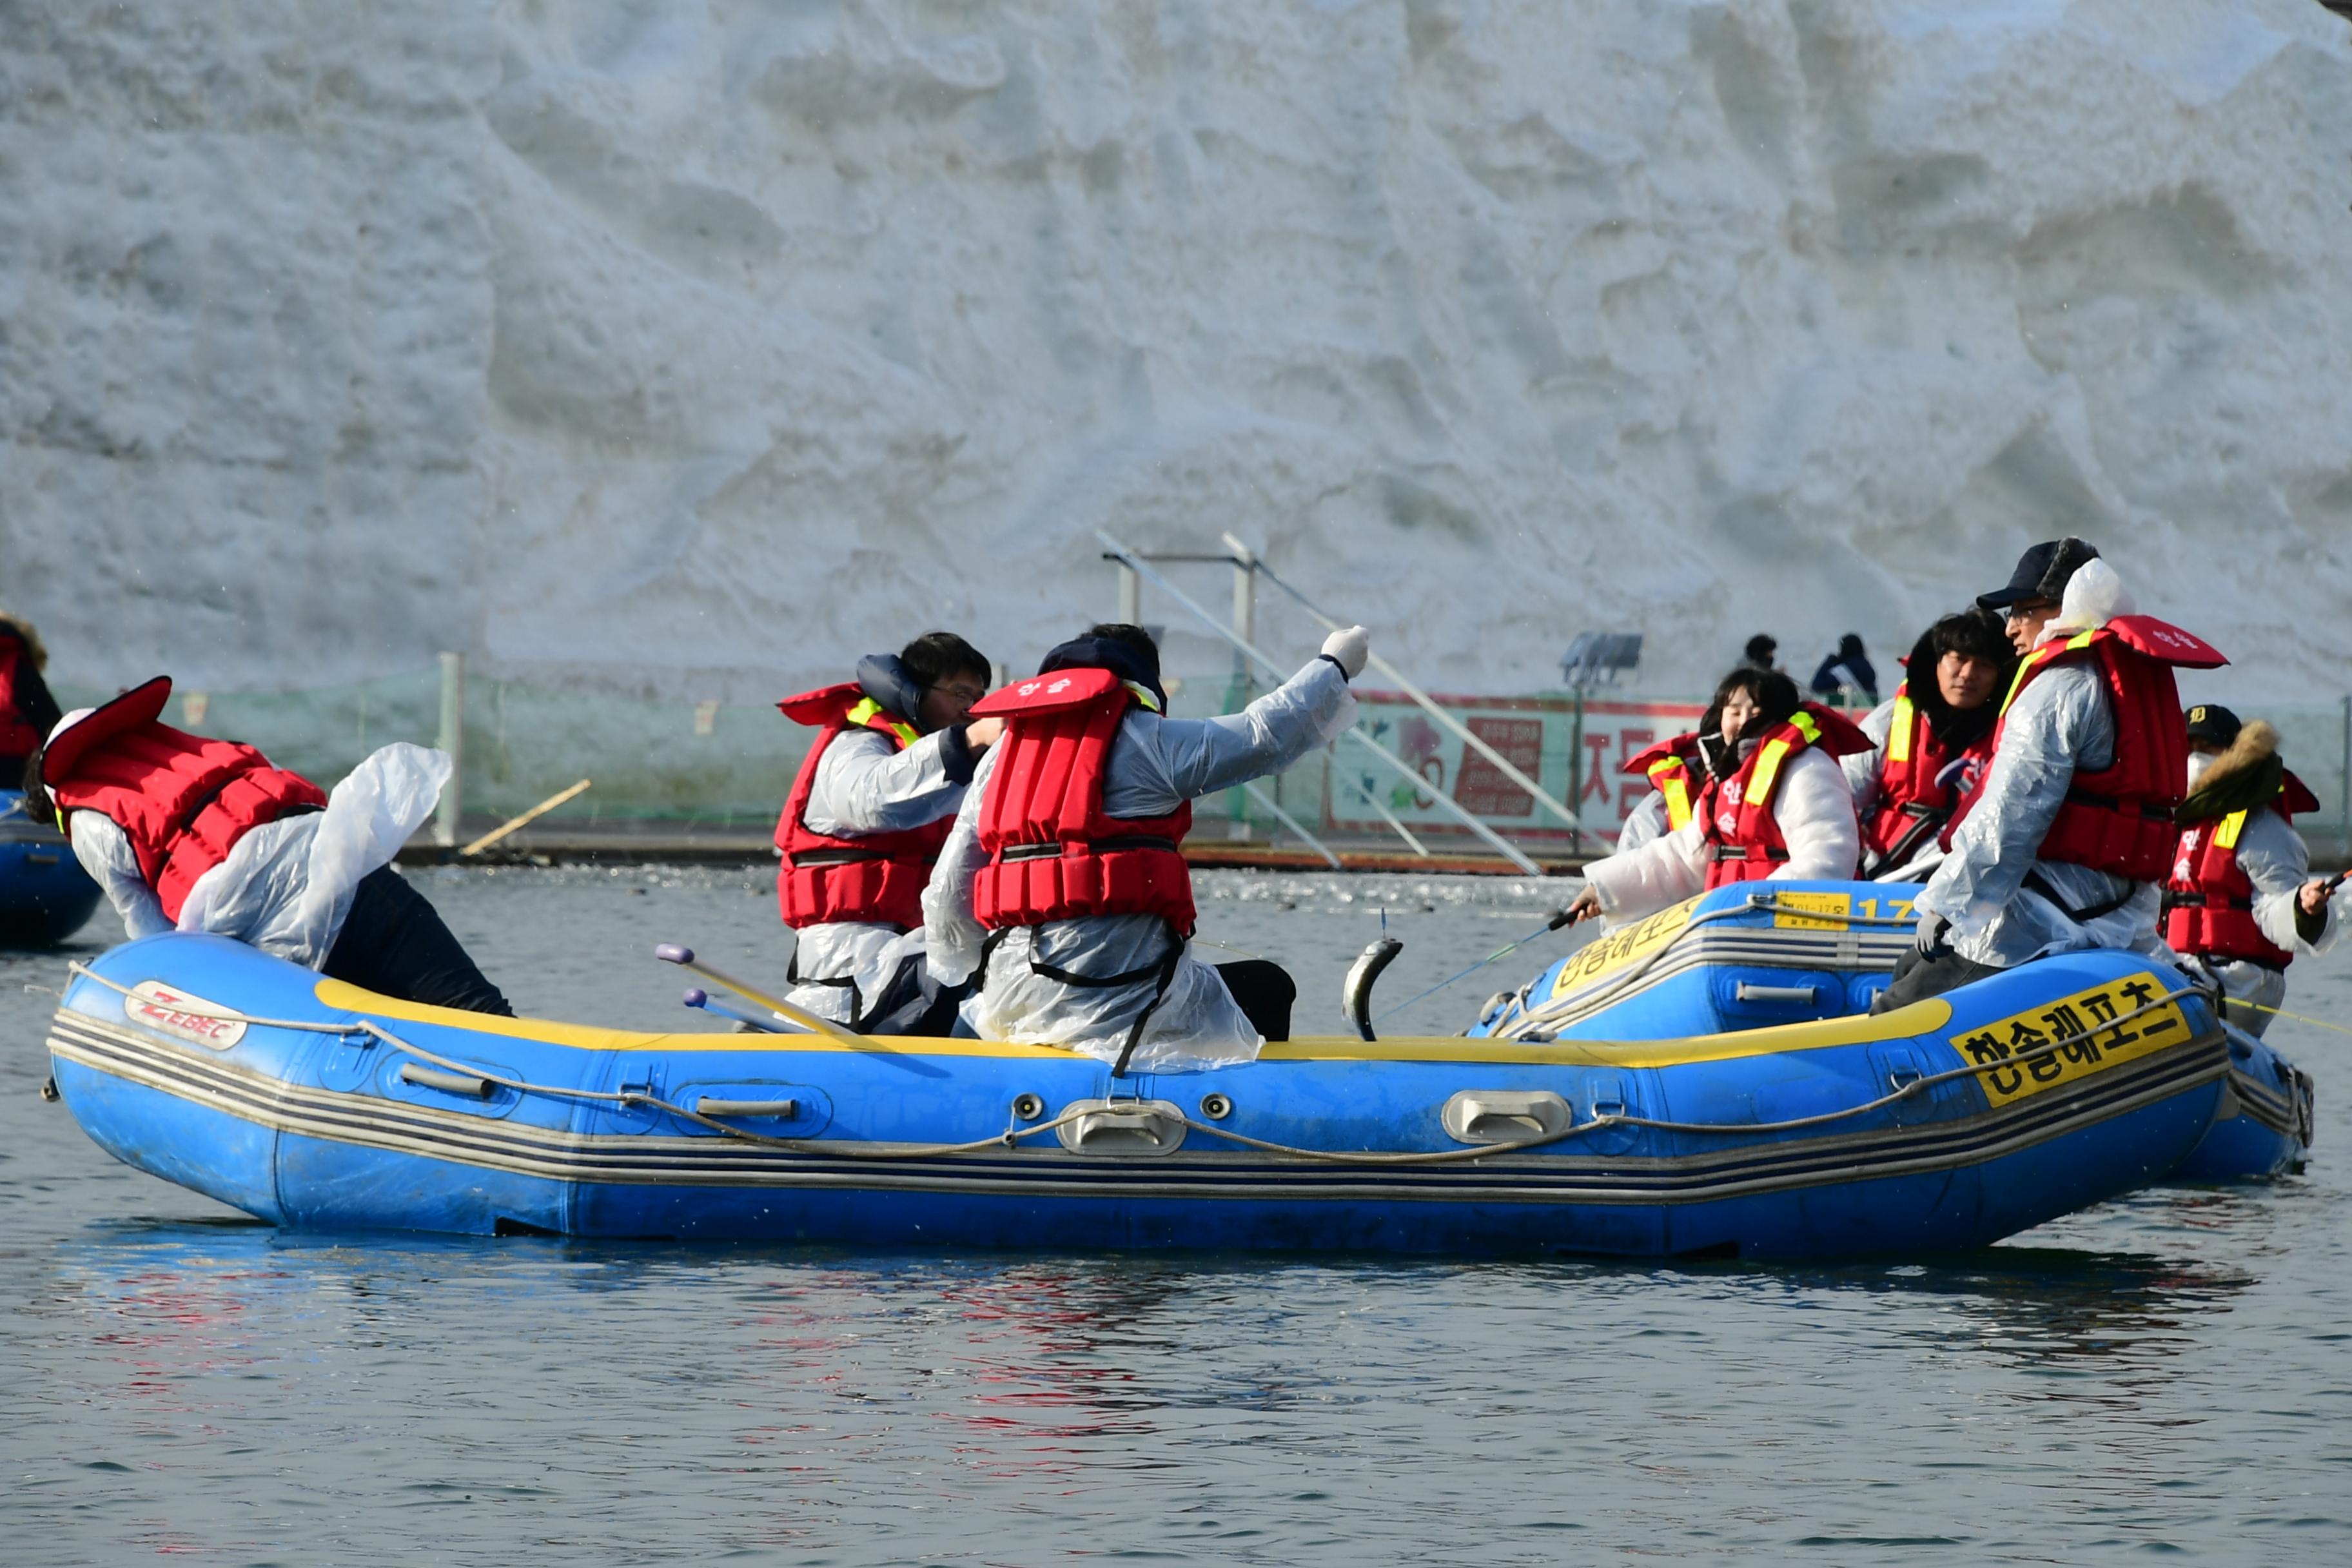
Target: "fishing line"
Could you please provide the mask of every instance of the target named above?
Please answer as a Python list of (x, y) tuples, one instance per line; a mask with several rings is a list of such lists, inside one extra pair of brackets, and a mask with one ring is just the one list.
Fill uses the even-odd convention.
[[(1570, 910), (1555, 910), (1544, 926), (1506, 945), (1486, 958), (1441, 981), (1378, 1016), (1372, 1022), (1381, 1022), (1413, 1005), (1452, 984), (1514, 952), (1524, 945), (1570, 923)], [(1386, 935), (1386, 915), (1382, 910), (1382, 933)]]

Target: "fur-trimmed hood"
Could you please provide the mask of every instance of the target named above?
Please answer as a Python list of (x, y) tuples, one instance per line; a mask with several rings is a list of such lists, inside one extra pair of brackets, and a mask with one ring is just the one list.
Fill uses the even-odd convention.
[(2288, 816), (2317, 809), (2318, 803), (2303, 783), (2285, 770), (2275, 728), (2264, 720), (2245, 722), (2230, 748), (2210, 756), (2191, 753), (2189, 768), (2189, 795), (2176, 813), (2176, 820), (2185, 825), (2218, 819), (2233, 812), (2268, 805)]
[(47, 658), (46, 647), (34, 626), (26, 620), (0, 609), (0, 632), (12, 632), (23, 641), (37, 670), (46, 671)]

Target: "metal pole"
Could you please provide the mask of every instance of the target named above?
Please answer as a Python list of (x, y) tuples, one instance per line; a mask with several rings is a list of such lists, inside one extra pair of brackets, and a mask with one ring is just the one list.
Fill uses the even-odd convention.
[(2348, 863), (2352, 865), (2352, 693), (2343, 699), (2342, 752), (2342, 810), (2340, 825), (2340, 847)]
[(464, 705), (464, 658), (461, 652), (440, 652), (440, 709), (437, 747), (451, 758), (451, 774), (438, 803), (432, 841), (440, 847), (454, 847), (458, 841), (462, 803)]
[[(1443, 708), (1378, 652), (1371, 653), (1368, 661), (1442, 725), (1480, 754), (1570, 826), (1572, 831), (1580, 826), (1576, 814)], [(1256, 568), (1330, 631), (1344, 629), (1341, 624), (1262, 563)], [(1223, 537), (1230, 546), (1241, 548), (1230, 532)]]
[[(1254, 642), (1254, 553), (1228, 533), (1223, 540), (1233, 549), (1232, 623), (1234, 644), (1225, 712), (1238, 712), (1247, 706), (1254, 693), (1250, 662), (1241, 649)], [(1260, 796), (1258, 791), (1244, 788), (1231, 792), (1229, 802), (1236, 837), (1247, 837), (1247, 801)]]
[(1118, 564), (1118, 622), (1128, 625), (1140, 625), (1140, 580), (1133, 565), (1122, 560)]
[[(1434, 801), (1506, 858), (1531, 876), (1544, 876), (1540, 866), (1444, 792), (1432, 792)], [(1095, 535), (1108, 550), (1134, 564), (1137, 570), (1207, 626), (1232, 640), (1234, 635), (1202, 606), (1180, 591), (1107, 531), (1097, 529)], [(1429, 782), (1415, 768), (1356, 728), (1345, 732), (1383, 763), (1410, 781), (1417, 791), (1428, 788)], [(1255, 646), (1243, 646), (1242, 650), (1277, 679), (1281, 668)]]

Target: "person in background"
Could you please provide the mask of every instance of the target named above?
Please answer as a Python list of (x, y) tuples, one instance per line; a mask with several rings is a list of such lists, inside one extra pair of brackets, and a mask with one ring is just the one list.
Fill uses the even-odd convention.
[(1774, 669), (1778, 641), (1768, 635), (1759, 633), (1748, 639), (1744, 648), (1743, 662), (1745, 668), (1768, 672)]
[(2318, 809), (2317, 799), (2283, 763), (2274, 729), (2262, 721), (2242, 724), (2229, 709), (2210, 703), (2188, 710), (2189, 792), (2175, 816), (2182, 830), (2163, 899), (2165, 939), (2191, 970), (2202, 973), (2223, 993), (2230, 1020), (2254, 1036), (2262, 1035), (2285, 995), (2287, 966), (2298, 956), (2316, 955), (2334, 943), (2337, 926), (2327, 881), (2309, 878), (2307, 847), (2291, 825), (2292, 814)]
[(1660, 838), (1593, 862), (1583, 872), (1588, 885), (1570, 909), (1577, 921), (1604, 914), (1613, 922), (1641, 918), (1709, 889), (1746, 879), (1851, 879), (1856, 867), (1860, 840), (1851, 796), (1837, 757), (1869, 747), (1861, 731), (1842, 714), (1801, 700), (1793, 681), (1785, 674), (1743, 667), (1724, 677), (1699, 731), (1706, 774), (1687, 823)]
[(1361, 626), (1333, 633), (1300, 672), (1238, 713), (1202, 720), (1168, 719), (1156, 644), (1139, 626), (1107, 623), (1048, 652), (1036, 676), (995, 693), (973, 711), (1004, 721), (1004, 738), (981, 763), (924, 898), (931, 969), (947, 979), (980, 973), (979, 988), (961, 1007), (964, 1026), (983, 1038), (1059, 1046), (1113, 1062), (1113, 1072), (1186, 1070), (1254, 1059), (1265, 1039), (1286, 1040), (1295, 986), (1279, 966), (1262, 960), (1210, 967), (1189, 951), (1196, 913), (1189, 870), (1178, 847), (1192, 823), (1190, 801), (1286, 768), (1349, 727), (1356, 715), (1349, 683), (1369, 658), (1369, 637)]
[(1837, 651), (1824, 658), (1810, 684), (1813, 694), (1841, 708), (1875, 708), (1879, 702), (1874, 669), (1865, 654), (1860, 635), (1850, 632), (1842, 637)]
[(923, 963), (922, 892), (982, 755), (1002, 730), (1001, 720), (968, 721), (967, 712), (987, 692), (991, 665), (969, 642), (951, 633), (932, 630), (910, 641), (897, 655), (872, 655), (859, 661), (856, 680), (799, 694), (777, 704), (787, 718), (822, 730), (803, 759), (777, 826), (779, 910), (797, 936), (787, 975), (795, 1005), (862, 1033), (945, 1036), (960, 997), (932, 982)]
[(2006, 611), (2006, 627), (2022, 661), (1996, 726), (1992, 757), (1978, 793), (1964, 799), (1943, 840), (1947, 854), (1916, 898), (1917, 945), (1904, 954), (1873, 1010), (1884, 1011), (1939, 994), (2046, 953), (2104, 947), (2165, 956), (2158, 931), (2160, 885), (2171, 870), (2189, 748), (2173, 670), (2225, 664), (2221, 654), (2180, 628), (2138, 614), (2118, 574), (2084, 542), (2072, 537), (2029, 548), (2005, 587), (1979, 597), (1980, 606)]
[(35, 629), (27, 621), (0, 611), (0, 778), (14, 784), (27, 760), (62, 715), (44, 679), (47, 653)]
[(1938, 837), (1962, 798), (1976, 789), (1990, 759), (2000, 698), (2015, 671), (2016, 655), (1990, 611), (1973, 609), (1940, 618), (1918, 641), (1905, 662), (1906, 674), (1891, 700), (1874, 709), (1861, 723), (1875, 749), (1843, 759), (1863, 834), (1863, 875), (1884, 880), (1922, 880), (1942, 857)]
[(1671, 737), (1625, 762), (1621, 772), (1648, 780), (1653, 791), (1637, 804), (1622, 825), (1615, 853), (1626, 853), (1686, 825), (1693, 816), (1698, 794), (1706, 776), (1700, 731)]
[(331, 794), (270, 762), (251, 745), (193, 735), (159, 722), (173, 683), (161, 676), (100, 706), (64, 715), (26, 766), (28, 816), (59, 822), (80, 862), (106, 892), (132, 940), (172, 931), (224, 935), (381, 995), (411, 1002), (511, 1016), (512, 1008), (473, 963), (430, 904), (391, 868), (392, 858), (434, 808), (451, 769), (446, 753), (400, 742), (367, 756)]

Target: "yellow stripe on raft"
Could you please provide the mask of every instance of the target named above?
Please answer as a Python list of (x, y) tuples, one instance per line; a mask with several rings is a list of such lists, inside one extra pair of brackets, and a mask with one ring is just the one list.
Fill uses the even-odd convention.
[[(1686, 1038), (1618, 1042), (1586, 1040), (1532, 1043), (1459, 1037), (1403, 1037), (1370, 1042), (1345, 1037), (1307, 1037), (1266, 1045), (1262, 1061), (1398, 1061), (1649, 1068), (1727, 1060), (1918, 1037), (1942, 1032), (1952, 1017), (1948, 1003), (1932, 998), (1885, 1015), (1851, 1016)], [(644, 1033), (547, 1020), (507, 1018), (390, 1000), (339, 981), (321, 979), (315, 991), (322, 1005), (382, 1020), (427, 1023), (483, 1035), (530, 1040), (569, 1048), (604, 1051), (796, 1052), (856, 1055), (855, 1048), (818, 1036), (719, 1033)], [(872, 1037), (869, 1049), (876, 1054), (988, 1058), (1070, 1059), (1076, 1054), (1057, 1047), (952, 1038)]]

